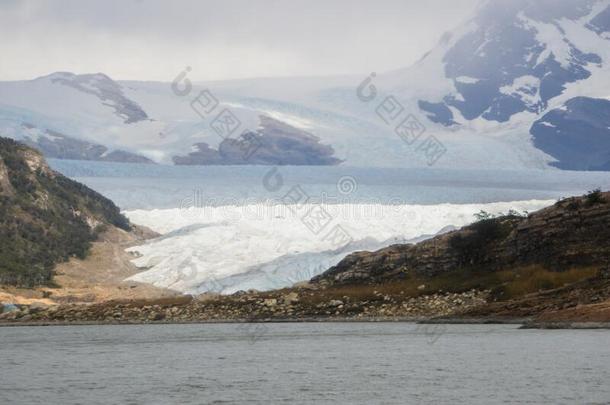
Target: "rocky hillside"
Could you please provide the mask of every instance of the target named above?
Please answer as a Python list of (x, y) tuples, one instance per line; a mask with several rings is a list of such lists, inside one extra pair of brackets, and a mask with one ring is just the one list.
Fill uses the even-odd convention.
[(255, 131), (247, 132), (236, 138), (226, 138), (219, 145), (218, 150), (213, 149), (206, 143), (199, 143), (193, 146), (197, 149), (186, 156), (173, 156), (174, 163), (178, 165), (241, 165), (246, 164), (269, 165), (339, 165), (341, 160), (333, 156), (335, 152), (332, 146), (319, 143), (321, 139), (312, 134), (261, 114), (259, 128)]
[[(610, 121), (610, 101), (603, 99), (596, 99), (585, 97), (577, 97), (570, 100), (561, 107), (550, 111), (539, 120), (535, 122), (531, 129), (534, 143), (538, 148), (547, 152), (559, 160), (552, 165), (562, 169), (573, 170), (583, 170), (606, 171), (610, 170), (610, 163), (608, 159), (607, 145), (609, 141)], [(582, 141), (587, 138), (587, 142)]]
[[(565, 199), (552, 206), (529, 215), (522, 216), (516, 213), (498, 218), (485, 217), (470, 226), (434, 238), (415, 245), (396, 245), (374, 252), (358, 252), (350, 255), (328, 271), (313, 279), (314, 283), (329, 284), (351, 284), (376, 283), (414, 278), (432, 279), (454, 277), (458, 279), (481, 280), (481, 288), (500, 287), (507, 280), (503, 272), (510, 271), (517, 279), (534, 278), (543, 273), (564, 275), (575, 269), (590, 269), (599, 266), (606, 266), (610, 259), (610, 193), (595, 191), (583, 197)], [(523, 274), (519, 274), (520, 269), (531, 269)], [(502, 275), (491, 279), (489, 274)]]
[(0, 138), (0, 284), (27, 286), (49, 284), (52, 280), (54, 265), (73, 256), (82, 257), (87, 255), (91, 242), (95, 240), (99, 232), (108, 226), (113, 226), (126, 230), (130, 229), (130, 224), (111, 201), (83, 185), (73, 181), (50, 169), (39, 152), (10, 139)]

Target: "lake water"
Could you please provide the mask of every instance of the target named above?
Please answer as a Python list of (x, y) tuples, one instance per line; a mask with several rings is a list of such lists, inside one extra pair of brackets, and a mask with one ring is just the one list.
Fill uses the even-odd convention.
[(51, 166), (67, 176), (74, 178), (107, 196), (124, 210), (170, 208), (180, 208), (185, 199), (196, 198), (197, 205), (241, 205), (270, 200), (280, 201), (290, 188), (299, 186), (314, 200), (331, 204), (355, 204), (359, 203), (392, 204), (490, 203), (524, 200), (545, 200), (578, 195), (596, 188), (610, 189), (610, 172), (577, 172), (554, 170), (460, 170), (438, 169), (371, 168), (336, 166), (282, 166), (273, 171), (273, 167), (265, 166), (173, 166), (61, 160), (49, 159)]
[(35, 327), (0, 328), (0, 404), (205, 404), (214, 403), (409, 404), (416, 403), (439, 404), (493, 404), (497, 403), (610, 404), (610, 331), (564, 330), (519, 330), (516, 326), (496, 325), (418, 325), (403, 323), (311, 323), (307, 324), (240, 324)]

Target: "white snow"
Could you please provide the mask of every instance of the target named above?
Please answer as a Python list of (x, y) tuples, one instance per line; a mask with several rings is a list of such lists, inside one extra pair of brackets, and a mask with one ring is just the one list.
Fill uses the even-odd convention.
[(479, 82), (480, 81), (479, 79), (466, 76), (461, 76), (454, 79), (458, 82), (466, 84), (475, 84)]
[(550, 100), (548, 110), (556, 108), (562, 109), (565, 102), (574, 97), (582, 96), (586, 96), (594, 98), (603, 98), (607, 96), (610, 83), (610, 43), (607, 38), (599, 35), (586, 26), (590, 19), (605, 6), (610, 6), (610, 1), (606, 0), (598, 3), (591, 15), (576, 21), (564, 19), (557, 22), (557, 23), (565, 33), (565, 38), (577, 48), (584, 52), (593, 53), (599, 55), (603, 61), (601, 67), (590, 63), (586, 68), (592, 73), (588, 79), (566, 84), (566, 90), (560, 95)]
[(511, 85), (501, 87), (500, 92), (507, 95), (518, 95), (529, 108), (537, 105), (541, 102), (540, 95), (540, 79), (530, 75), (525, 75), (515, 79)]
[(525, 27), (531, 28), (536, 31), (536, 40), (545, 46), (545, 50), (540, 54), (536, 62), (537, 65), (545, 62), (549, 57), (554, 56), (555, 60), (564, 68), (568, 69), (570, 66), (572, 57), (569, 43), (565, 41), (564, 36), (555, 24), (548, 24), (528, 18), (523, 12), (520, 12), (518, 16), (519, 20), (523, 23)]
[[(296, 128), (307, 130), (315, 127), (315, 124), (310, 121), (306, 119), (295, 115), (282, 112), (271, 109), (259, 108), (257, 110), (259, 114), (268, 116), (272, 118), (276, 119)], [(235, 108), (245, 109), (252, 108), (243, 104), (234, 102), (227, 102), (222, 104), (225, 106)]]

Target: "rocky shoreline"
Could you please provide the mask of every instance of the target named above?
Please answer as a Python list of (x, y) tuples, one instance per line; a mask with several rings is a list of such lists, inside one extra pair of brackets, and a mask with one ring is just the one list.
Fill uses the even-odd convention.
[[(603, 319), (584, 321), (556, 318), (517, 311), (512, 315), (488, 311), (499, 303), (489, 302), (490, 292), (474, 290), (458, 293), (441, 292), (413, 297), (398, 293), (393, 295), (374, 291), (372, 299), (358, 300), (346, 296), (340, 297), (324, 288), (314, 288), (306, 287), (264, 293), (256, 292), (241, 292), (227, 296), (205, 294), (197, 297), (187, 296), (171, 297), (154, 300), (129, 300), (92, 303), (72, 303), (48, 306), (39, 304), (15, 306), (11, 310), (0, 313), (0, 326), (40, 326), (158, 324), (304, 322), (405, 322), (427, 324), (514, 324), (526, 329), (610, 329), (610, 321)], [(586, 309), (587, 305), (578, 308)]]
[(462, 293), (442, 293), (413, 297), (389, 295), (377, 292), (372, 299), (359, 301), (343, 295), (342, 299), (322, 299), (324, 290), (297, 289), (265, 293), (238, 293), (229, 296), (205, 295), (197, 297), (186, 296), (149, 301), (142, 300), (122, 301), (111, 301), (99, 303), (69, 304), (49, 306), (35, 305), (18, 307), (11, 311), (0, 314), (0, 325), (31, 324), (122, 323), (158, 323), (223, 322), (249, 322), (288, 321), (292, 322), (321, 321), (415, 321), (458, 314), (485, 303), (488, 292), (474, 290)]

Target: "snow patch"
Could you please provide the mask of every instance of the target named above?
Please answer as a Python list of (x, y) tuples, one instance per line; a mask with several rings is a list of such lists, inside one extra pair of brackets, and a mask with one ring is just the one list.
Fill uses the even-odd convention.
[(563, 34), (555, 24), (549, 24), (540, 22), (529, 18), (521, 11), (518, 15), (519, 20), (523, 23), (526, 28), (534, 29), (536, 32), (536, 40), (545, 46), (545, 50), (540, 54), (536, 62), (536, 66), (540, 65), (552, 56), (565, 69), (569, 69), (571, 64), (572, 55), (571, 54), (570, 44), (566, 41)]
[(539, 89), (540, 89), (540, 79), (534, 76), (526, 75), (515, 79), (511, 85), (504, 86), (499, 89), (501, 93), (508, 95), (516, 95), (529, 107), (536, 107), (541, 101)]
[(455, 81), (465, 84), (475, 84), (479, 82), (480, 80), (478, 79), (466, 76), (461, 76), (454, 79), (457, 80)]

